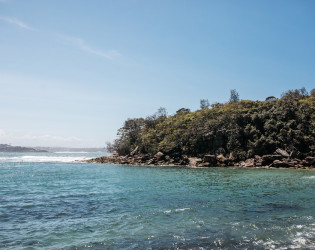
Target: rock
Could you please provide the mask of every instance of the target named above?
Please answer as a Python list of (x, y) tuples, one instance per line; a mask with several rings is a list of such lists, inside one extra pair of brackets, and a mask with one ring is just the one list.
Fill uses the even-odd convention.
[(297, 151), (298, 150), (293, 150), (292, 152), (291, 150), (290, 157), (293, 158), (300, 158), (301, 156), (301, 152)]
[(314, 167), (315, 163), (315, 157), (309, 156), (305, 158), (302, 162), (303, 165), (306, 166), (312, 166), (313, 165)]
[(165, 155), (161, 152), (159, 152), (155, 154), (154, 157), (157, 161), (160, 161), (164, 159), (165, 157)]
[(273, 163), (274, 160), (280, 160), (284, 157), (281, 155), (263, 155), (262, 158), (262, 165), (265, 166), (269, 165), (269, 164)]
[(289, 167), (293, 167), (294, 165), (288, 161), (274, 160), (272, 164), (273, 167), (283, 167), (287, 168)]
[(205, 165), (209, 166), (215, 166), (217, 162), (216, 156), (214, 155), (204, 155), (203, 160), (204, 163), (209, 163)]
[(202, 159), (200, 158), (194, 157), (190, 157), (192, 158), (188, 158), (189, 163), (189, 167), (190, 166), (196, 167), (202, 163)]
[(245, 161), (241, 161), (239, 164), (239, 166), (244, 167), (255, 167), (255, 160), (254, 158), (251, 158), (247, 159)]
[(224, 156), (221, 154), (216, 156), (217, 161), (219, 161), (221, 163), (225, 163), (225, 165), (228, 161), (228, 159)]
[(245, 160), (244, 168), (245, 167), (255, 167), (255, 159), (253, 158), (252, 158)]
[(157, 162), (155, 158), (150, 159), (147, 163), (147, 164), (151, 165), (156, 163)]
[(121, 162), (120, 160), (120, 164), (130, 164), (130, 162), (126, 160), (122, 160)]
[(315, 164), (315, 157), (309, 156), (305, 158), (305, 161), (309, 162), (311, 164)]
[(258, 166), (256, 167), (260, 166), (264, 165), (262, 164), (263, 160), (261, 156), (257, 155), (255, 155), (255, 166)]
[(145, 162), (149, 160), (150, 159), (149, 155), (143, 155), (141, 158), (141, 162)]
[(278, 148), (275, 152), (275, 153), (284, 157), (290, 157), (290, 156), (285, 150)]
[(187, 155), (183, 155), (181, 160), (180, 163), (182, 165), (188, 165), (189, 163), (189, 159)]

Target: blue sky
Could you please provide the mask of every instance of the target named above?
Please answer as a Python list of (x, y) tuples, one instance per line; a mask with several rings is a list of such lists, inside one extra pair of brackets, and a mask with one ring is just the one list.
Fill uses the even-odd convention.
[(239, 92), (241, 99), (262, 100), (271, 95), (279, 97), (285, 90), (305, 87), (308, 91), (315, 87), (315, 1), (309, 0), (248, 1), (168, 0), (91, 1), (79, 0), (0, 0), (0, 143), (10, 143), (14, 145), (91, 147), (104, 146), (105, 142), (115, 139), (117, 130), (127, 118), (144, 117), (154, 113), (159, 107), (165, 107), (170, 115), (183, 107), (195, 110), (199, 108), (200, 99), (208, 99), (210, 103), (228, 101), (231, 88)]

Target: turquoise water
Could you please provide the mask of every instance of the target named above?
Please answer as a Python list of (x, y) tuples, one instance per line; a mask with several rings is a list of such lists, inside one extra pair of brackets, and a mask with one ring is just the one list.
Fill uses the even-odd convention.
[(102, 249), (200, 249), (244, 249), (315, 248), (315, 171), (274, 169), (270, 170), (260, 169), (242, 169), (170, 167), (121, 166), (105, 164), (70, 163), (74, 160), (88, 158), (90, 154), (0, 154), (0, 249), (83, 249), (87, 248)]

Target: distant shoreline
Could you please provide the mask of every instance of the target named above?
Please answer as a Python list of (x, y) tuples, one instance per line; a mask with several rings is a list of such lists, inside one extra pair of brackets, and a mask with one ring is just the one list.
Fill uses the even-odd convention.
[(0, 144), (0, 152), (3, 153), (41, 153), (48, 152), (48, 151), (40, 149), (37, 149), (29, 147), (13, 146), (6, 144)]

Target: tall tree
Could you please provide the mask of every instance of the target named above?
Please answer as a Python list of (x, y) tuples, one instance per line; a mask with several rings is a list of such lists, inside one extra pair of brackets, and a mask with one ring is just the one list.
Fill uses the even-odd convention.
[(239, 102), (240, 101), (238, 91), (237, 93), (236, 89), (232, 89), (230, 92), (230, 102)]
[(202, 110), (209, 107), (210, 105), (208, 99), (201, 99), (200, 102), (200, 109)]

